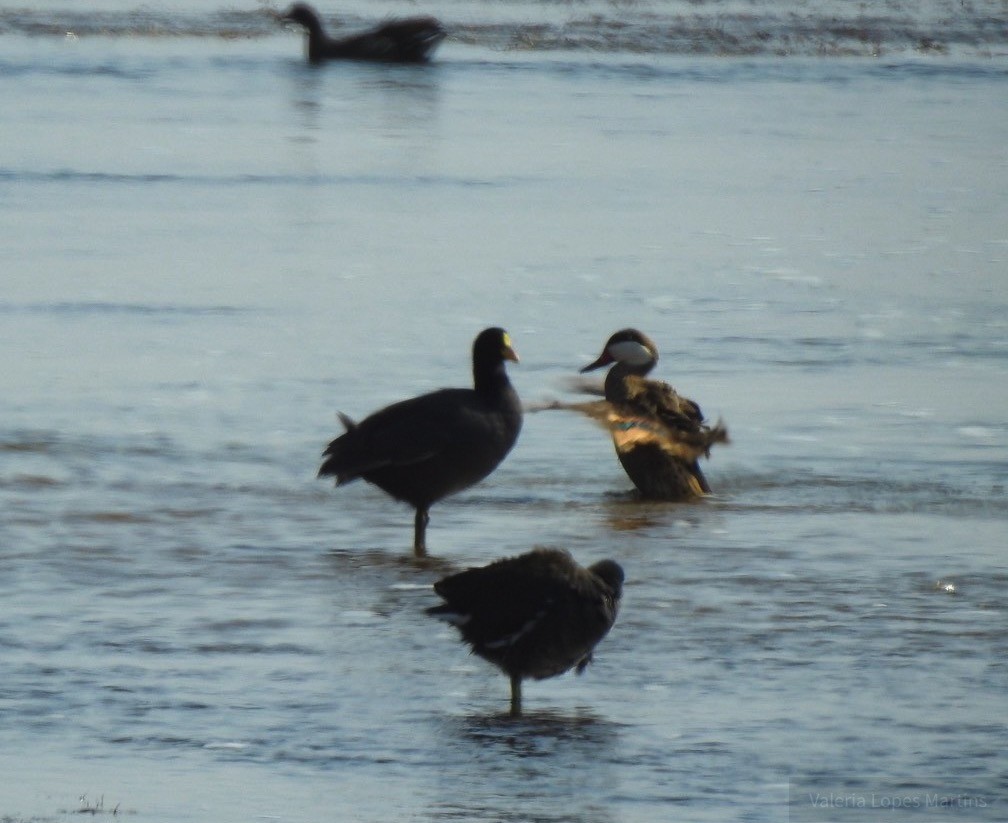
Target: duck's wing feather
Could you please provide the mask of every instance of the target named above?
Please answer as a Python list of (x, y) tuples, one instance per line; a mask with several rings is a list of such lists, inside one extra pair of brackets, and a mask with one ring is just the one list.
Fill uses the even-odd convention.
[(608, 421), (612, 410), (612, 404), (605, 400), (578, 402), (567, 402), (555, 400), (525, 405), (524, 412), (533, 413), (548, 410), (563, 410), (577, 412), (589, 418), (602, 427), (608, 429), (609, 425)]
[(643, 444), (655, 445), (670, 456), (690, 463), (702, 456), (709, 456), (709, 449), (716, 444), (729, 442), (728, 431), (720, 420), (713, 425), (701, 424), (695, 425), (686, 417), (660, 416), (640, 409), (626, 403), (612, 403), (605, 400), (572, 403), (559, 401), (550, 401), (526, 407), (526, 411), (561, 410), (572, 411), (582, 414), (610, 433), (618, 450), (628, 450)]
[(631, 375), (624, 378), (622, 402), (635, 412), (658, 419), (671, 428), (697, 431), (703, 423), (703, 414), (698, 404), (692, 400), (681, 395), (671, 386), (663, 381), (651, 380), (638, 376)]
[(617, 451), (625, 452), (643, 445), (654, 446), (669, 456), (687, 463), (692, 463), (701, 457), (709, 457), (710, 448), (716, 444), (729, 442), (728, 430), (720, 420), (711, 427), (705, 424), (694, 428), (670, 427), (662, 420), (651, 416), (636, 414), (631, 410), (613, 406), (605, 421), (612, 435)]

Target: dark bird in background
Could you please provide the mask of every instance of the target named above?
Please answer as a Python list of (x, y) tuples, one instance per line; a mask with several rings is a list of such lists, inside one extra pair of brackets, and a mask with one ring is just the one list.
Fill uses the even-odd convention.
[(307, 53), (309, 62), (315, 64), (328, 60), (363, 60), (408, 63), (426, 62), (446, 35), (446, 31), (438, 21), (431, 17), (420, 17), (391, 20), (365, 32), (344, 38), (333, 38), (326, 33), (318, 13), (308, 4), (296, 3), (280, 16), (281, 21), (298, 23), (307, 30)]
[(605, 403), (568, 405), (592, 416), (610, 431), (618, 458), (627, 473), (644, 498), (674, 501), (690, 500), (710, 493), (711, 489), (699, 465), (699, 457), (709, 457), (710, 449), (715, 444), (729, 442), (727, 429), (719, 422), (711, 426), (705, 423), (701, 409), (694, 401), (680, 395), (667, 383), (645, 378), (658, 361), (658, 348), (651, 339), (636, 329), (624, 329), (612, 335), (595, 361), (581, 369), (582, 373), (611, 364), (604, 383)]
[(474, 568), (446, 577), (434, 584), (435, 591), (446, 603), (427, 609), (428, 614), (454, 624), (474, 653), (499, 667), (510, 677), (512, 717), (521, 714), (521, 681), (526, 678), (543, 679), (559, 675), (574, 667), (581, 673), (591, 660), (593, 649), (611, 629), (616, 618), (624, 579), (623, 569), (612, 560), (603, 560), (587, 568), (580, 567), (566, 551), (553, 549), (537, 549), (520, 556), (499, 560), (485, 567)]
[(340, 413), (346, 432), (331, 442), (325, 450), (318, 476), (335, 476), (337, 486), (348, 483), (360, 477), (415, 508), (414, 551), (417, 557), (426, 555), (425, 533), (431, 505), (442, 498), (472, 486), (490, 474), (500, 464), (516, 442), (523, 420), (521, 403), (506, 373), (505, 361), (519, 362), (507, 333), (502, 328), (489, 328), (477, 335), (472, 348), (473, 389), (446, 388), (387, 406), (358, 423)]

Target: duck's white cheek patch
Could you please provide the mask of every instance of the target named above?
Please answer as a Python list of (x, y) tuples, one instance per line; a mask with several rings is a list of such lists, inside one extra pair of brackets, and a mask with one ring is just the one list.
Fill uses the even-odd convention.
[(653, 361), (654, 357), (648, 349), (639, 343), (631, 341), (624, 341), (610, 345), (608, 348), (609, 353), (618, 361), (631, 366), (641, 366)]

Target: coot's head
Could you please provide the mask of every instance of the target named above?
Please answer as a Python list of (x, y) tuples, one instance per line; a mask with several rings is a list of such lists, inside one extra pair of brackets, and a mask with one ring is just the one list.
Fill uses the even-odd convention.
[(494, 327), (483, 330), (476, 338), (473, 344), (473, 365), (488, 367), (495, 367), (506, 361), (520, 362), (518, 355), (514, 349), (509, 335), (503, 328)]

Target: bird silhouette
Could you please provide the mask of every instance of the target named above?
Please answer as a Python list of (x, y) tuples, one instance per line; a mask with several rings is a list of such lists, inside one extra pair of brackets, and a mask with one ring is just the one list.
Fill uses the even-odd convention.
[(437, 19), (430, 17), (414, 17), (387, 21), (369, 30), (343, 38), (334, 38), (328, 35), (316, 10), (308, 4), (296, 3), (280, 16), (281, 21), (297, 23), (304, 27), (307, 33), (307, 56), (310, 63), (316, 64), (329, 60), (354, 60), (417, 63), (428, 61), (432, 53), (446, 36), (446, 31)]
[(591, 660), (594, 647), (606, 636), (616, 619), (624, 578), (623, 569), (612, 560), (604, 560), (585, 568), (578, 565), (566, 550), (540, 548), (519, 556), (499, 560), (487, 566), (468, 569), (435, 582), (434, 590), (446, 603), (426, 609), (428, 614), (455, 625), (474, 653), (502, 669), (510, 677), (512, 717), (520, 714), (522, 705), (521, 683), (524, 678), (546, 679), (576, 668), (580, 674)]
[(508, 334), (501, 328), (487, 328), (476, 337), (472, 350), (473, 388), (448, 388), (396, 403), (378, 411), (358, 423), (340, 413), (346, 432), (327, 444), (318, 476), (335, 476), (337, 486), (362, 478), (415, 508), (414, 551), (417, 556), (426, 555), (426, 528), (432, 503), (471, 486), (490, 475), (514, 446), (522, 425), (523, 416), (520, 400), (509, 380), (504, 363), (519, 360)]

